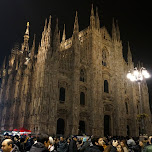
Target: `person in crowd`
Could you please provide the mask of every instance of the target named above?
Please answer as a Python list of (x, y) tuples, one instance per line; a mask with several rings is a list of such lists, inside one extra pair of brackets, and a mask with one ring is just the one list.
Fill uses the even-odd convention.
[(69, 138), (67, 138), (67, 144), (69, 145), (71, 141), (71, 139)]
[(70, 140), (69, 148), (69, 152), (77, 152), (78, 151), (77, 146), (77, 136), (73, 136), (71, 142)]
[(145, 147), (145, 151), (143, 152), (152, 152), (152, 136), (149, 136), (149, 137), (148, 141), (149, 145)]
[(117, 152), (118, 140), (113, 140), (112, 143), (112, 147), (110, 151), (111, 152)]
[(25, 137), (23, 135), (20, 139), (20, 147), (19, 148), (21, 152), (24, 152), (25, 150), (25, 145), (24, 140), (25, 142)]
[(90, 146), (87, 150), (86, 152), (103, 152), (104, 150), (104, 148), (102, 146), (103, 142), (102, 144), (103, 140), (102, 138), (95, 138), (95, 136), (92, 140), (92, 142), (93, 146)]
[(116, 148), (117, 148), (117, 152), (124, 152), (123, 148), (119, 143)]
[(13, 140), (9, 139), (5, 139), (2, 143), (1, 147), (2, 146), (1, 148), (3, 152), (19, 152), (19, 148), (14, 144)]
[(59, 138), (55, 137), (54, 140), (54, 145), (56, 152), (59, 144), (59, 140), (60, 142)]
[(124, 152), (128, 152), (128, 148), (126, 144), (125, 140), (121, 140), (120, 144), (122, 147), (124, 151)]
[(77, 142), (77, 146), (78, 152), (80, 152), (80, 150), (83, 144), (83, 138), (78, 138)]
[(136, 144), (133, 138), (131, 136), (127, 141), (127, 145), (130, 146), (135, 146)]
[(66, 139), (68, 146), (68, 152), (69, 152), (69, 147), (71, 140), (69, 137)]
[(39, 134), (37, 137), (37, 142), (34, 144), (32, 146), (30, 150), (30, 152), (49, 152), (48, 148), (50, 144), (49, 137), (47, 134)]
[(57, 152), (67, 152), (68, 150), (68, 145), (66, 141), (66, 139), (65, 141), (63, 136), (61, 136), (60, 139), (59, 144), (58, 142)]
[(84, 152), (87, 151), (87, 150), (90, 146), (91, 141), (89, 141), (89, 139), (85, 137), (83, 139), (83, 143), (80, 149), (80, 152)]
[(107, 147), (107, 144), (105, 140), (105, 138), (103, 138), (102, 147), (103, 145), (104, 151)]
[(32, 137), (31, 139), (31, 135), (27, 135), (26, 137), (25, 144), (25, 150), (28, 151), (29, 151), (32, 146), (34, 143), (34, 141)]
[(49, 138), (50, 144), (48, 148), (50, 152), (54, 152), (55, 151), (54, 142), (53, 138), (50, 136)]
[(144, 140), (140, 140), (139, 143), (139, 152), (144, 152), (145, 151), (146, 143)]
[(19, 150), (20, 148), (20, 137), (17, 135), (16, 135), (12, 137), (14, 144), (18, 146)]

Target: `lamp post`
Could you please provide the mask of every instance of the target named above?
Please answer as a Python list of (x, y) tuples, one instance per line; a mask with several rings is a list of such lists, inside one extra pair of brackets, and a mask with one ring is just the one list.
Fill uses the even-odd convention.
[(127, 74), (127, 78), (131, 80), (129, 81), (136, 82), (138, 83), (139, 91), (140, 108), (141, 124), (141, 128), (140, 126), (141, 130), (141, 134), (143, 135), (145, 131), (144, 117), (143, 110), (143, 105), (141, 95), (141, 83), (144, 79), (149, 78), (150, 78), (150, 75), (147, 70), (143, 67), (139, 67), (141, 66), (137, 67), (139, 68), (135, 67), (134, 70), (128, 72)]

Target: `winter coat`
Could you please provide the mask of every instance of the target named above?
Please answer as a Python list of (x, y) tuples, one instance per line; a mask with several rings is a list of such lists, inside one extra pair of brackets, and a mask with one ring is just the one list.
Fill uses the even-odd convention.
[(87, 149), (88, 149), (90, 145), (90, 141), (88, 141), (84, 142), (84, 143), (80, 149), (80, 152), (85, 152), (86, 150)]
[(77, 152), (77, 147), (76, 142), (77, 141), (71, 140), (69, 146), (69, 152)]
[(29, 152), (49, 152), (49, 150), (43, 145), (45, 144), (43, 144), (39, 142), (38, 142), (34, 144), (33, 144)]
[(145, 151), (143, 152), (152, 152), (152, 144), (150, 145), (145, 147)]
[(104, 150), (105, 149), (101, 146), (95, 146), (97, 145), (93, 146), (90, 146), (87, 150), (87, 152), (103, 152)]
[(57, 152), (67, 152), (68, 150), (68, 145), (66, 141), (61, 141), (58, 143)]
[(112, 147), (110, 152), (117, 152), (117, 148), (113, 146)]

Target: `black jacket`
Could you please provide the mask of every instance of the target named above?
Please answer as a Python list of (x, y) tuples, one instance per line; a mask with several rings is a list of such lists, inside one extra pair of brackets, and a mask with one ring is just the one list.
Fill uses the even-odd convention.
[(69, 146), (69, 152), (77, 152), (77, 147), (76, 142), (77, 141), (71, 140)]
[(104, 150), (105, 149), (101, 146), (94, 145), (96, 146), (90, 146), (87, 150), (87, 152), (103, 152)]
[(33, 144), (30, 150), (30, 152), (49, 152), (49, 150), (44, 146), (45, 145), (39, 142), (38, 142), (34, 144)]
[(112, 148), (110, 152), (117, 152), (117, 148), (113, 146), (112, 147)]
[(57, 151), (60, 152), (67, 152), (68, 150), (68, 145), (66, 141), (60, 141), (58, 144)]

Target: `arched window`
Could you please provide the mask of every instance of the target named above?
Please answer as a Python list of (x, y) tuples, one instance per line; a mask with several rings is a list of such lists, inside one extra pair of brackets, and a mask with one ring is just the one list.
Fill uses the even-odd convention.
[(102, 51), (102, 64), (103, 66), (107, 66), (107, 57), (106, 50), (104, 48)]
[(85, 105), (85, 96), (84, 92), (81, 92), (80, 95), (80, 103), (81, 105)]
[(60, 90), (59, 98), (60, 102), (64, 102), (65, 100), (65, 88), (61, 87)]
[(80, 72), (80, 81), (85, 82), (86, 81), (85, 78), (85, 73), (84, 69), (81, 69)]
[(104, 92), (109, 93), (109, 85), (107, 80), (104, 80)]
[(64, 131), (65, 123), (63, 119), (61, 118), (60, 117), (57, 121), (57, 132), (55, 133), (60, 134), (64, 135)]
[(126, 112), (127, 115), (128, 113), (128, 106), (127, 102), (125, 102)]

